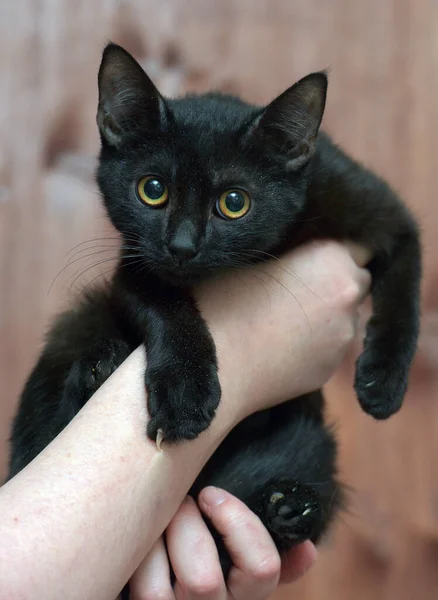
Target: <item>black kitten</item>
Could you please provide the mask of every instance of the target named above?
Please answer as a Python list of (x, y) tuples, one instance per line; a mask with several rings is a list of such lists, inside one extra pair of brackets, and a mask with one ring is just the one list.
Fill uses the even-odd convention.
[[(212, 94), (169, 100), (162, 97), (137, 62), (121, 48), (111, 44), (105, 49), (99, 75), (99, 108), (97, 117), (102, 143), (97, 179), (109, 217), (123, 237), (120, 261), (110, 287), (91, 291), (74, 310), (60, 316), (50, 331), (46, 347), (26, 385), (13, 429), (10, 477), (17, 473), (64, 428), (89, 398), (135, 347), (144, 342), (147, 348), (148, 436), (173, 442), (194, 438), (210, 425), (221, 397), (214, 343), (190, 293), (190, 285), (223, 269), (264, 260), (270, 254), (277, 255), (310, 238), (352, 239), (373, 249), (374, 257), (368, 268), (372, 272), (374, 313), (368, 325), (364, 351), (357, 364), (355, 387), (363, 409), (377, 419), (387, 418), (401, 407), (418, 333), (420, 262), (419, 238), (414, 220), (388, 185), (345, 155), (319, 129), (325, 105), (327, 81), (325, 73), (314, 73), (299, 81), (265, 108), (251, 106), (234, 97)], [(203, 470), (192, 490), (194, 496), (206, 484), (220, 485), (246, 502), (263, 520), (281, 551), (304, 539), (319, 540), (341, 499), (335, 476), (335, 441), (323, 423), (323, 399), (319, 392), (249, 417), (231, 433)], [(219, 538), (218, 545), (225, 572), (230, 566), (229, 558)]]

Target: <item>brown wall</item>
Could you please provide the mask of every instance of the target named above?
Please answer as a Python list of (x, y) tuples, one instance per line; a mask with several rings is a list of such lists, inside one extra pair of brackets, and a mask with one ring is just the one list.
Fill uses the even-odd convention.
[(66, 253), (80, 242), (112, 233), (102, 216), (92, 177), (97, 138), (94, 120), (96, 100), (96, 72), (103, 43), (109, 38), (123, 44), (141, 60), (166, 94), (214, 87), (241, 93), (249, 100), (264, 102), (310, 70), (332, 67), (326, 126), (347, 149), (388, 178), (401, 192), (415, 210), (423, 226), (426, 264), (424, 322), (420, 351), (408, 399), (402, 412), (386, 424), (375, 423), (360, 413), (351, 391), (351, 368), (346, 368), (330, 386), (331, 412), (340, 422), (341, 466), (345, 479), (353, 488), (351, 508), (322, 550), (318, 566), (295, 588), (284, 588), (277, 597), (326, 600), (438, 598), (438, 469), (437, 464), (438, 403), (434, 402), (438, 389), (438, 281), (438, 205), (436, 201), (438, 114), (438, 3), (428, 0), (148, 0), (121, 2), (114, 0), (1, 0), (0, 5), (0, 295), (0, 455), (4, 457), (10, 420), (21, 384), (38, 351), (42, 333), (52, 313), (99, 272), (92, 268), (74, 282), (75, 272), (93, 264), (80, 259), (62, 273), (48, 294), (50, 283), (67, 262)]

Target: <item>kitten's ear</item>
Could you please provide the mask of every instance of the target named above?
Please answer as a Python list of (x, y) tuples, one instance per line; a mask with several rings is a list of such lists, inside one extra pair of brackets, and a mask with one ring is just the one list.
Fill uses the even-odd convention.
[(106, 46), (103, 54), (98, 76), (99, 98), (97, 121), (102, 140), (113, 146), (119, 146), (123, 141), (126, 135), (135, 130), (139, 123), (144, 127), (154, 129), (159, 127), (166, 114), (165, 101), (137, 61), (126, 51), (120, 46), (111, 43)]
[(273, 152), (285, 158), (287, 171), (297, 171), (308, 162), (315, 150), (317, 135), (322, 119), (325, 107), (327, 87), (327, 76), (325, 72), (317, 72), (306, 76), (300, 80), (269, 104), (253, 125), (252, 134), (262, 135), (263, 143), (271, 146)]

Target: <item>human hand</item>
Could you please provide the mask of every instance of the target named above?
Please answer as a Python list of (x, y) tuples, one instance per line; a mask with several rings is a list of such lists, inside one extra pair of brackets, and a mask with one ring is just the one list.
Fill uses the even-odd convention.
[[(370, 255), (366, 250), (353, 244), (342, 244), (330, 241), (322, 241), (304, 245), (287, 254), (278, 261), (271, 260), (241, 272), (234, 271), (213, 281), (208, 282), (196, 290), (197, 300), (214, 338), (218, 352), (220, 373), (230, 361), (236, 375), (232, 382), (241, 390), (246, 389), (245, 402), (241, 402), (239, 418), (256, 411), (319, 388), (324, 385), (342, 361), (346, 351), (354, 339), (358, 322), (358, 309), (369, 290), (371, 278), (369, 272), (360, 266), (368, 262)], [(221, 380), (222, 387), (229, 386), (230, 382)]]
[[(269, 534), (255, 514), (239, 500), (227, 492), (210, 486), (201, 492), (198, 505), (188, 496), (170, 523), (166, 532), (167, 553), (161, 537), (137, 570), (130, 582), (131, 600), (143, 598), (166, 600), (254, 600), (264, 600), (274, 591), (280, 581), (291, 582), (302, 576), (314, 563), (317, 551), (309, 541), (292, 549), (282, 562)], [(234, 565), (226, 582), (223, 577), (215, 544), (202, 516), (201, 511), (210, 519), (217, 530), (224, 538), (226, 546), (233, 559)], [(173, 590), (170, 582), (168, 554), (177, 580)]]

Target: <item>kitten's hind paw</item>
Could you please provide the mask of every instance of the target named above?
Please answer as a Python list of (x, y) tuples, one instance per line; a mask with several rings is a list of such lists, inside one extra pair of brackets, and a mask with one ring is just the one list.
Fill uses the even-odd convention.
[(323, 524), (323, 512), (319, 496), (314, 489), (296, 482), (288, 484), (279, 484), (271, 487), (266, 496), (266, 520), (267, 526), (273, 537), (282, 546), (289, 547), (307, 540), (314, 540), (319, 538)]
[(356, 364), (355, 389), (361, 406), (366, 413), (379, 420), (387, 419), (398, 411), (402, 405), (408, 382), (408, 369), (398, 364), (396, 358), (390, 359), (378, 359), (375, 352), (366, 351), (359, 358)]

